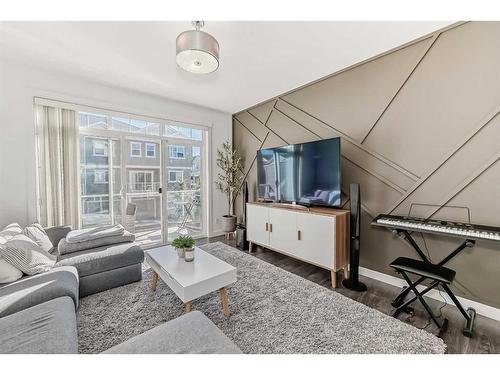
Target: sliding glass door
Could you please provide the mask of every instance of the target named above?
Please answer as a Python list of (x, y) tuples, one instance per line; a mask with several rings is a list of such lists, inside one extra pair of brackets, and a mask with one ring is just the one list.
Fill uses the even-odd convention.
[(124, 139), (123, 156), (125, 160), (124, 165), (124, 179), (126, 182), (123, 186), (125, 195), (124, 200), (135, 208), (135, 227), (137, 239), (144, 245), (150, 245), (162, 242), (162, 205), (161, 182), (162, 177), (161, 172), (161, 154), (160, 141), (153, 139), (134, 137), (127, 137)]
[[(120, 156), (120, 141), (97, 134), (93, 135), (85, 131), (80, 131), (79, 145), (80, 171), (80, 216), (81, 226), (85, 228), (114, 223), (122, 217), (120, 189), (121, 180), (120, 171), (121, 167)], [(92, 114), (79, 113), (78, 118), (79, 128), (92, 128), (99, 129), (106, 125), (106, 117)]]
[(204, 172), (202, 167), (205, 163), (204, 154), (203, 132), (198, 129), (192, 129), (169, 124), (167, 128), (168, 139), (163, 142), (163, 161), (164, 183), (167, 203), (165, 207), (169, 242), (179, 235), (201, 236), (205, 231), (203, 216), (205, 203), (204, 194)]
[(179, 235), (203, 236), (206, 232), (204, 215), (206, 203), (203, 180), (205, 165), (204, 157), (206, 136), (204, 130), (192, 128), (175, 123), (158, 123), (126, 118), (79, 112), (78, 123), (80, 135), (80, 221), (83, 228), (95, 227), (99, 225), (120, 223), (135, 233), (137, 240), (147, 247), (171, 241)]

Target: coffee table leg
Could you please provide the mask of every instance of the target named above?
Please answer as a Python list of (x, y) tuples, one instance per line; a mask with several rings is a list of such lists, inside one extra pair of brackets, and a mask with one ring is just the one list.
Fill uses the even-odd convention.
[(158, 278), (158, 274), (155, 272), (154, 271), (152, 276), (151, 287), (154, 292), (156, 289)]
[(228, 301), (227, 293), (225, 288), (220, 288), (222, 289), (219, 289), (223, 310), (224, 315), (227, 317), (230, 315), (230, 311)]
[(193, 302), (189, 301), (185, 303), (185, 307), (186, 313), (191, 312), (192, 308), (192, 303)]

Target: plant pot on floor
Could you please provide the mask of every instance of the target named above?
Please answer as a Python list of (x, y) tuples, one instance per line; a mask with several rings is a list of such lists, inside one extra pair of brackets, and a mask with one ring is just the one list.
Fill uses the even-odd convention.
[(230, 215), (224, 215), (222, 218), (222, 230), (225, 234), (226, 233), (234, 232), (236, 228), (236, 216)]

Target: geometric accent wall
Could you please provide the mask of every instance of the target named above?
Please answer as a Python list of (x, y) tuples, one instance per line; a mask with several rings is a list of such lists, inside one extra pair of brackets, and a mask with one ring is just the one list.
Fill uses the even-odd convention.
[[(360, 183), (362, 195), (362, 266), (393, 275), (387, 264), (398, 256), (416, 256), (403, 240), (394, 239), (390, 231), (370, 228), (369, 222), (379, 213), (407, 214), (412, 203), (432, 204), (437, 207), (413, 209), (412, 215), (463, 221), (467, 219), (466, 210), (447, 206), (469, 207), (472, 222), (500, 226), (500, 28), (500, 22), (469, 22), (433, 35), (371, 60), (233, 115), (233, 142), (245, 158), (245, 174), (251, 200), (255, 200), (256, 184), (255, 156), (258, 149), (340, 136), (342, 141), (342, 186), (345, 193), (351, 181)], [(476, 247), (466, 250), (447, 265), (458, 272), (453, 287), (458, 295), (500, 308), (500, 245), (477, 240)], [(423, 249), (426, 245), (432, 260), (444, 257), (460, 240), (427, 235), (417, 238)], [(237, 214), (241, 216), (241, 204), (238, 199)], [(349, 201), (344, 195), (343, 206), (348, 207)]]

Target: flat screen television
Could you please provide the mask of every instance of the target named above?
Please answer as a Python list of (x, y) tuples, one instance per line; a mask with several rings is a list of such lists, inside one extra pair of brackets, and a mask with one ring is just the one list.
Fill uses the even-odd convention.
[(318, 206), (339, 207), (341, 203), (340, 141), (340, 137), (335, 138), (259, 150), (257, 154), (257, 197), (264, 201), (294, 203), (310, 206), (316, 205)]

